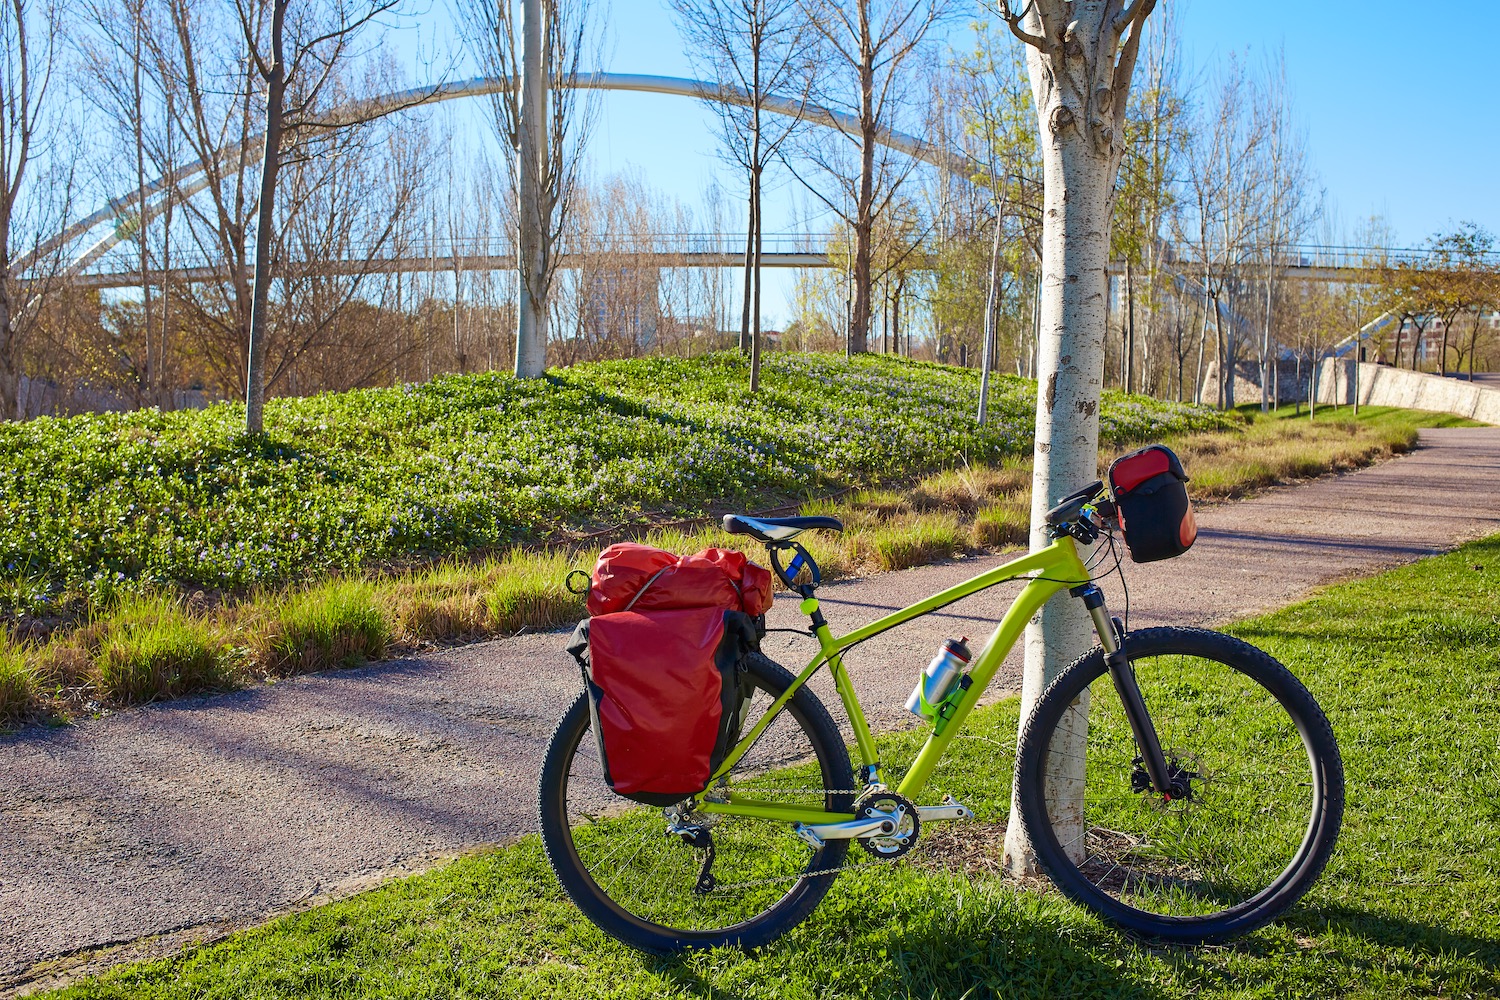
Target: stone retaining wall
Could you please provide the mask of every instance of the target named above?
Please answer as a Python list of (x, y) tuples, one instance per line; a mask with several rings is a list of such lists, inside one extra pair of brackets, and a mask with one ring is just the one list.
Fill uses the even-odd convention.
[[(1360, 403), (1449, 413), (1491, 424), (1500, 424), (1500, 390), (1459, 379), (1409, 371), (1370, 363), (1358, 365), (1357, 395)], [(1356, 392), (1356, 367), (1353, 361), (1328, 358), (1320, 364), (1316, 398), (1320, 403), (1346, 405), (1354, 400)]]

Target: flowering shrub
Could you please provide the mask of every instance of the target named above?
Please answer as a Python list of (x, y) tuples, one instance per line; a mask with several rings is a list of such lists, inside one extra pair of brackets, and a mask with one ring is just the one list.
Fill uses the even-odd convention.
[[(96, 600), (151, 585), (244, 589), (383, 560), (458, 552), (545, 537), (558, 529), (615, 523), (656, 511), (688, 516), (724, 504), (752, 505), (773, 496), (807, 496), (842, 486), (908, 477), (965, 462), (988, 462), (1031, 449), (1035, 383), (1000, 375), (992, 386), (990, 424), (975, 427), (976, 372), (888, 357), (775, 354), (766, 357), (760, 394), (748, 394), (746, 361), (728, 353), (692, 359), (653, 358), (580, 365), (529, 381), (498, 373), (440, 378), (430, 383), (274, 401), (267, 405), (266, 438), (241, 436), (242, 408), (230, 403), (195, 412), (107, 414), (0, 424), (0, 603), (34, 609), (81, 595)], [(1204, 409), (1106, 393), (1100, 440), (1109, 445), (1221, 425), (1221, 418)]]

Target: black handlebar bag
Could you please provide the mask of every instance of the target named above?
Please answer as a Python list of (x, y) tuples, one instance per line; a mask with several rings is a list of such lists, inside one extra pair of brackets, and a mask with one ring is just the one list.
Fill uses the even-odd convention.
[(1188, 480), (1178, 457), (1164, 445), (1152, 445), (1116, 459), (1109, 467), (1108, 478), (1122, 531), (1132, 562), (1143, 563), (1174, 557), (1185, 553), (1196, 539), (1197, 527), (1185, 485)]

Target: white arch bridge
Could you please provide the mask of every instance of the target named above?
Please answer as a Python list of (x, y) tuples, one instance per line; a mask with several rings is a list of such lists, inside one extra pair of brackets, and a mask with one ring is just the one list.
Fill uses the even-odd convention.
[[(139, 269), (91, 271), (112, 249), (158, 217), (170, 202), (193, 198), (211, 184), (208, 166), (258, 158), (265, 140), (261, 134), (220, 148), (209, 161), (197, 160), (122, 195), (54, 235), (18, 264), (21, 271), (83, 241), (69, 256), (62, 273), (81, 286), (102, 288), (138, 286), (143, 277)], [(291, 262), (300, 273), (345, 274), (512, 270), (517, 264), (510, 240), (478, 240), (392, 248), (353, 248), (343, 259)], [(580, 265), (605, 255), (641, 266), (682, 267), (734, 267), (743, 265), (743, 235), (679, 233), (562, 248), (560, 266)], [(1280, 278), (1336, 282), (1368, 280), (1372, 268), (1402, 261), (1421, 266), (1429, 255), (1424, 249), (1298, 246), (1279, 248), (1275, 268)], [(325, 124), (349, 123), (396, 110), (497, 93), (515, 87), (511, 77), (497, 76), (399, 91), (342, 105), (326, 115)], [(651, 93), (752, 106), (751, 95), (744, 89), (682, 78), (636, 74), (592, 73), (579, 75), (564, 84), (573, 89)], [(838, 266), (845, 254), (830, 234), (767, 235), (762, 265), (770, 268)], [(988, 167), (966, 155), (899, 131), (880, 129), (876, 142), (980, 185), (990, 182)], [(781, 96), (769, 96), (763, 104), (768, 110), (848, 133), (858, 130), (858, 119), (843, 112)], [(185, 259), (179, 254), (180, 265), (168, 272), (176, 280), (209, 281), (222, 274), (214, 261)], [(1203, 272), (1202, 264), (1188, 256), (1169, 261), (1168, 268), (1188, 276)], [(913, 254), (926, 265), (931, 265), (931, 254), (918, 247)], [(1250, 278), (1266, 264), (1240, 269)], [(158, 272), (144, 277), (155, 284), (168, 275)]]
[[(112, 287), (120, 278), (114, 275), (86, 276), (84, 272), (118, 244), (162, 214), (170, 200), (179, 202), (197, 195), (211, 184), (208, 167), (259, 157), (264, 144), (263, 133), (223, 147), (209, 160), (194, 161), (119, 197), (45, 241), (20, 265), (23, 269), (62, 250), (107, 225), (109, 229), (71, 255), (63, 273), (99, 287)], [(515, 88), (511, 77), (497, 76), (404, 90), (339, 106), (326, 116), (323, 124), (336, 125), (363, 120), (375, 115), (469, 97), (485, 96)], [(593, 73), (577, 75), (564, 85), (572, 89), (650, 93), (697, 98), (751, 107), (751, 94), (741, 88), (673, 77), (631, 74)], [(879, 129), (875, 141), (921, 161), (982, 184), (987, 168), (964, 155), (899, 131)], [(835, 110), (775, 95), (765, 98), (762, 106), (775, 113), (798, 117), (817, 125), (847, 132), (858, 132), (858, 118)], [(422, 270), (421, 262), (431, 260), (431, 254), (390, 261), (390, 266)], [(718, 251), (681, 251), (709, 254), (700, 266), (727, 266), (729, 262), (709, 262)], [(494, 260), (494, 267), (504, 258), (514, 267), (513, 254), (481, 254)], [(353, 262), (327, 262), (331, 274)], [(445, 254), (450, 269), (455, 253)], [(133, 283), (141, 282), (138, 271)], [(789, 266), (778, 261), (771, 266)]]

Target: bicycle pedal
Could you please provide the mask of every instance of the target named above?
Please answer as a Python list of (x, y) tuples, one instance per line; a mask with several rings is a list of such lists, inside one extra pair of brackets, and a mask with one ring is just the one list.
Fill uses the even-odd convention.
[(959, 820), (974, 820), (974, 814), (970, 808), (959, 802), (950, 795), (945, 795), (938, 805), (916, 806), (916, 812), (920, 821), (924, 823), (932, 821)]

